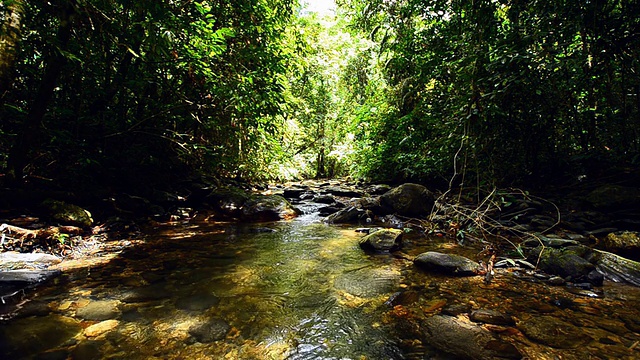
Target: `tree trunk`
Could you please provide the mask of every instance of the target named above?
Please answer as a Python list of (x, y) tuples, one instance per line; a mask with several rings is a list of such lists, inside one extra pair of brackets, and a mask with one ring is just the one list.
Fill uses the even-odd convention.
[(13, 70), (17, 52), (21, 36), (21, 32), (23, 12), (22, 0), (14, 0), (7, 5), (6, 13), (4, 14), (5, 22), (0, 25), (0, 100), (10, 88), (13, 81)]
[(42, 121), (46, 113), (47, 107), (52, 97), (60, 74), (66, 61), (62, 51), (66, 50), (68, 44), (71, 36), (73, 13), (73, 8), (69, 6), (60, 14), (60, 23), (57, 35), (57, 41), (58, 49), (49, 61), (46, 67), (38, 92), (20, 132), (18, 134), (16, 141), (10, 151), (7, 163), (8, 166), (7, 177), (8, 182), (13, 185), (19, 185), (23, 182), (24, 174), (24, 169), (28, 163), (29, 158), (29, 154), (33, 149), (37, 136), (41, 129)]

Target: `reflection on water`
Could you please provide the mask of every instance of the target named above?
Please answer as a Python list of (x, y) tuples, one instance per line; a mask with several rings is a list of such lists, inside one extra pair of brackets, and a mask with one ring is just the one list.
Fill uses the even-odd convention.
[[(414, 269), (410, 261), (388, 255), (365, 255), (357, 245), (359, 236), (353, 228), (322, 225), (318, 216), (310, 213), (292, 221), (256, 225), (210, 224), (162, 225), (142, 244), (100, 265), (79, 267), (66, 273), (56, 284), (40, 289), (15, 317), (0, 326), (0, 358), (83, 359), (448, 359), (426, 345), (419, 324), (427, 317), (447, 309), (494, 309), (512, 315), (518, 323), (517, 327), (484, 326), (515, 345), (531, 359), (632, 358), (638, 356), (640, 291), (630, 286), (607, 284), (597, 299), (560, 287), (554, 288), (525, 279), (516, 272), (502, 271), (491, 286), (484, 285), (480, 277), (456, 278), (428, 275)], [(589, 340), (569, 349), (556, 348), (524, 335), (522, 331), (534, 334), (526, 325), (548, 317), (573, 324), (580, 331), (577, 336)], [(404, 251), (410, 255), (433, 249), (450, 250), (452, 244), (445, 240), (425, 239), (407, 238)], [(478, 249), (456, 249), (471, 257)]]
[[(2, 350), (15, 357), (39, 354), (64, 357), (69, 353), (85, 353), (106, 358), (162, 358), (349, 359), (403, 358), (380, 320), (384, 302), (400, 283), (399, 270), (380, 270), (389, 259), (366, 256), (357, 246), (358, 235), (351, 229), (326, 226), (313, 213), (292, 221), (256, 226), (225, 225), (222, 233), (204, 224), (162, 229), (144, 244), (97, 268), (86, 268), (67, 275), (59, 285), (41, 289), (33, 301), (26, 305), (18, 317), (4, 325)], [(98, 327), (111, 320), (107, 330)], [(67, 333), (59, 335), (62, 327)]]

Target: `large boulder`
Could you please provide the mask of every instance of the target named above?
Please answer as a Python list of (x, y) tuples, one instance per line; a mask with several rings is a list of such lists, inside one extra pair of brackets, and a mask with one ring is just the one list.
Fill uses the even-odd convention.
[(423, 186), (418, 184), (406, 183), (395, 188), (380, 196), (380, 201), (381, 205), (400, 215), (409, 216), (424, 216), (430, 213), (434, 204), (434, 197), (433, 193)]
[(394, 250), (400, 247), (403, 231), (396, 229), (381, 229), (363, 237), (359, 242), (360, 247), (366, 250), (370, 250), (380, 252), (386, 252)]
[(459, 359), (471, 359), (475, 360), (496, 359), (521, 359), (522, 356), (518, 349), (513, 345), (496, 337), (490, 332), (477, 325), (469, 323), (455, 317), (440, 315), (435, 315), (424, 320), (423, 325), (423, 334), (426, 342), (432, 346)]
[(414, 260), (414, 264), (423, 269), (430, 271), (459, 276), (471, 276), (476, 275), (479, 268), (479, 264), (465, 257), (457, 255), (434, 252), (429, 251), (418, 255)]

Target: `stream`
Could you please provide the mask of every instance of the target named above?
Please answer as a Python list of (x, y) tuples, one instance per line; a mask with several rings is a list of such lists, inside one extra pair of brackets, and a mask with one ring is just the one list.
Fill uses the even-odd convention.
[[(571, 289), (540, 284), (533, 276), (514, 270), (499, 270), (493, 283), (484, 285), (481, 277), (459, 278), (423, 273), (404, 257), (387, 254), (369, 255), (359, 248), (356, 227), (325, 225), (315, 211), (319, 204), (300, 204), (305, 214), (293, 220), (259, 224), (240, 224), (199, 221), (161, 224), (142, 241), (116, 255), (105, 254), (101, 262), (81, 264), (65, 271), (54, 282), (36, 289), (13, 317), (0, 322), (0, 359), (392, 359), (456, 359), (428, 345), (420, 328), (421, 321), (430, 316), (457, 308), (498, 310), (516, 318), (517, 326), (487, 326), (498, 336), (515, 345), (526, 359), (587, 359), (640, 358), (640, 291), (636, 287), (606, 282), (604, 287), (593, 290)], [(452, 251), (472, 258), (478, 249), (460, 246), (447, 239), (420, 236), (409, 233), (405, 238), (403, 252), (411, 257), (429, 250)], [(534, 328), (541, 318), (559, 319), (571, 328), (556, 327), (558, 333), (537, 335)]]

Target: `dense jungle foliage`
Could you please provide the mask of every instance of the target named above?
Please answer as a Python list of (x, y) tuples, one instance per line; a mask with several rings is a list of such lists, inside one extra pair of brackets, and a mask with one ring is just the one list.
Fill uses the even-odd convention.
[(76, 188), (96, 184), (120, 189), (167, 185), (199, 171), (221, 178), (253, 180), (346, 176), (378, 181), (450, 181), (475, 186), (515, 184), (596, 173), (610, 165), (637, 166), (640, 156), (640, 2), (628, 0), (576, 1), (468, 0), (339, 0), (335, 13), (311, 13), (295, 0), (194, 1), (190, 0), (145, 1), (135, 0), (1, 0), (0, 5), (0, 170), (5, 185), (45, 182)]

